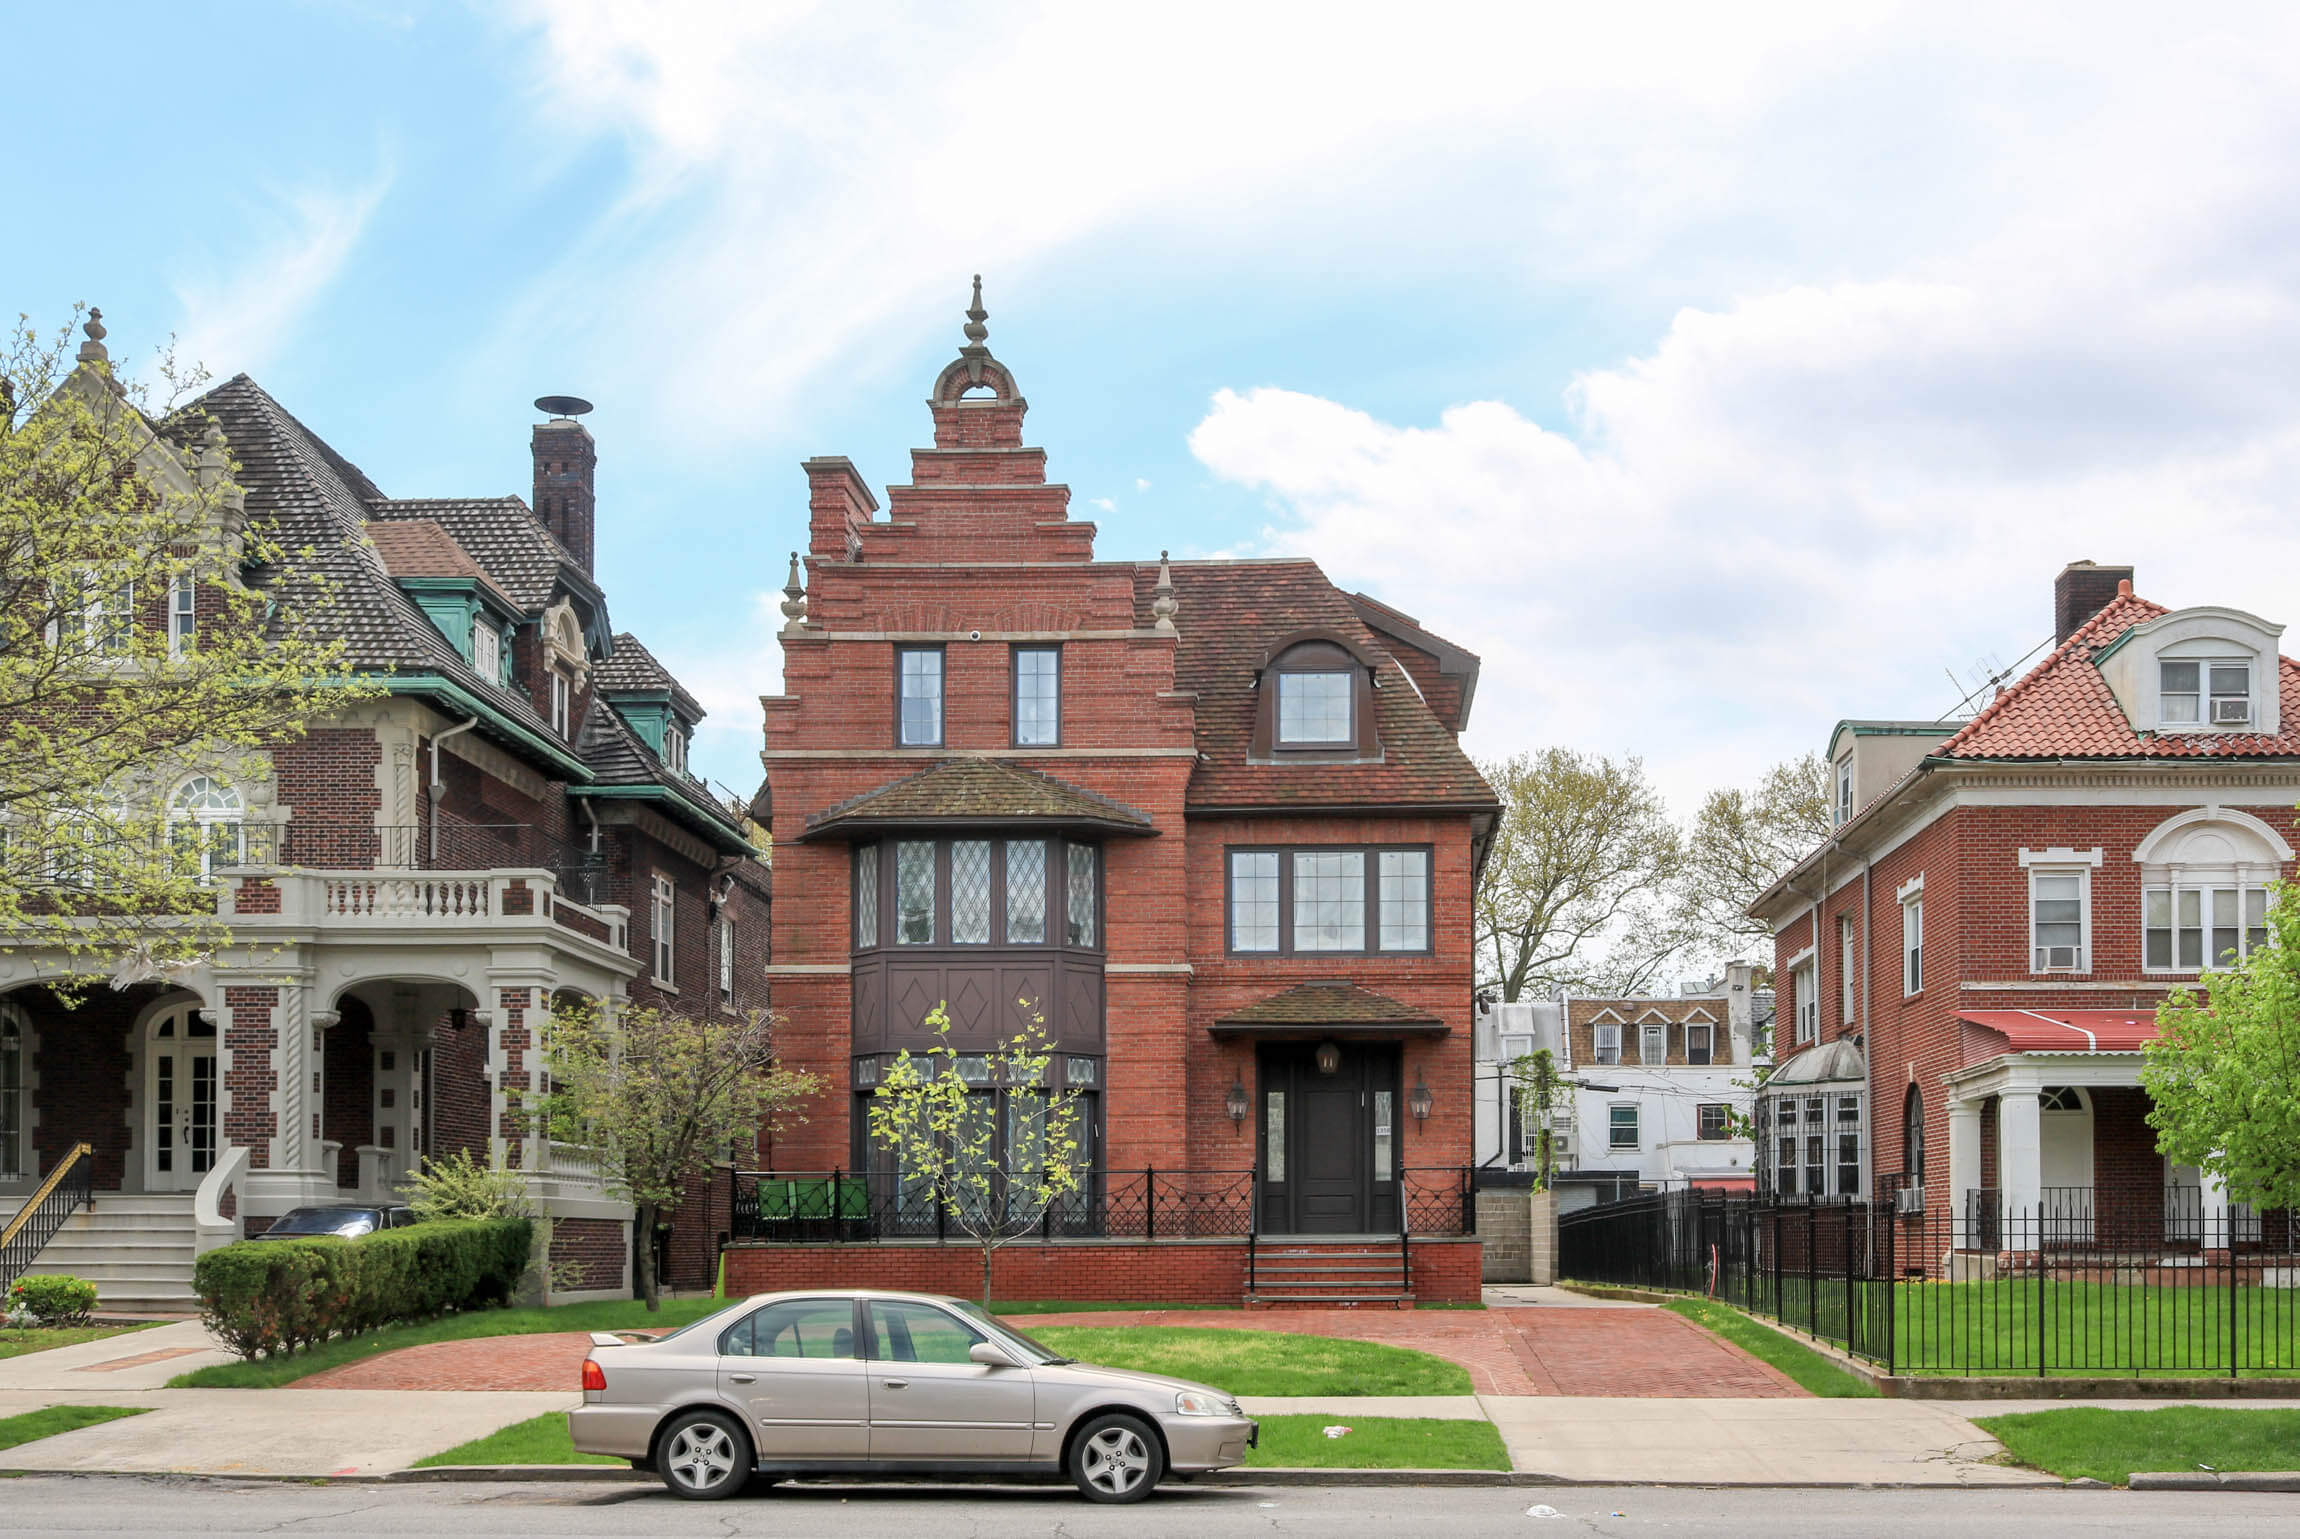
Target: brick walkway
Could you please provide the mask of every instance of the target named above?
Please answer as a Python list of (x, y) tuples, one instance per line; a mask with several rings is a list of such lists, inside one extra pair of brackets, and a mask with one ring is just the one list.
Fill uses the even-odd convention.
[[(1481, 1311), (1275, 1311), (1106, 1312), (1018, 1317), (1013, 1322), (1026, 1332), (1042, 1325), (1170, 1325), (1320, 1334), (1379, 1342), (1428, 1352), (1466, 1366), (1478, 1393), (1506, 1395), (1728, 1398), (1791, 1397), (1804, 1393), (1790, 1379), (1666, 1311), (1644, 1305), (1602, 1309), (1498, 1308)], [(408, 1348), (298, 1380), (297, 1388), (501, 1390), (574, 1390), (589, 1343), (588, 1333), (553, 1333), (446, 1342)]]

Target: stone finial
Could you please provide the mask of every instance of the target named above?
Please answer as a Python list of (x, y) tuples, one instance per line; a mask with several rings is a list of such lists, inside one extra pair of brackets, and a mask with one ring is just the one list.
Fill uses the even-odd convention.
[(100, 308), (91, 307), (83, 327), (87, 340), (80, 345), (77, 355), (78, 361), (83, 363), (108, 361), (108, 352), (102, 342), (108, 331), (102, 324), (102, 313)]
[(1162, 549), (1158, 578), (1151, 607), (1154, 618), (1153, 631), (1163, 635), (1178, 635), (1174, 619), (1178, 606), (1167, 552)]
[(973, 276), (973, 290), (970, 308), (966, 311), (967, 323), (963, 330), (970, 345), (977, 347), (984, 346), (987, 338), (987, 312), (982, 305), (981, 274)]
[(787, 620), (783, 632), (789, 634), (802, 629), (807, 622), (807, 597), (803, 584), (798, 555), (794, 550), (791, 554), (788, 578), (784, 591), (785, 596), (779, 608)]

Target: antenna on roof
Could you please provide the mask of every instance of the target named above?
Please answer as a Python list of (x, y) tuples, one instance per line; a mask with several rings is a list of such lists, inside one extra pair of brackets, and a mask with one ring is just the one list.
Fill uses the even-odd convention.
[(536, 409), (550, 414), (556, 418), (569, 420), (591, 412), (594, 408), (590, 401), (568, 395), (549, 395), (535, 399), (534, 404)]
[(1973, 714), (1968, 708), (1985, 692), (1993, 694), (2039, 651), (2050, 645), (2050, 637), (2029, 649), (2009, 665), (1998, 663), (1993, 653), (1984, 653), (1968, 671), (1965, 680), (1960, 681), (1953, 671), (1945, 669), (1954, 687), (1967, 688), (1958, 704), (1935, 720), (1942, 722), (1963, 719)]

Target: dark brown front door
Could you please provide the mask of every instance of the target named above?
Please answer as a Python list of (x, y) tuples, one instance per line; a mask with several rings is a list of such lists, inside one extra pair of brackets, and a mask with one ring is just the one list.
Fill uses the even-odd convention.
[(1260, 1052), (1262, 1190), (1261, 1229), (1272, 1234), (1361, 1234), (1387, 1232), (1397, 1224), (1396, 1119), (1398, 1105), (1398, 1052), (1394, 1044), (1338, 1044), (1331, 1072), (1319, 1069), (1316, 1044), (1270, 1044)]

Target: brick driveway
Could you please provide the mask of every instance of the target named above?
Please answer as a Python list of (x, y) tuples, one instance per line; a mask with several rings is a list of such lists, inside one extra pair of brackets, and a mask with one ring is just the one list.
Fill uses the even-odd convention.
[[(1617, 1308), (1504, 1307), (1477, 1311), (1353, 1311), (1349, 1310), (1108, 1312), (1016, 1317), (1014, 1323), (1025, 1331), (1044, 1325), (1168, 1325), (1332, 1335), (1422, 1350), (1467, 1367), (1477, 1393), (1506, 1395), (1725, 1398), (1793, 1397), (1805, 1393), (1782, 1374), (1663, 1309), (1628, 1304)], [(298, 1388), (505, 1390), (574, 1390), (589, 1343), (588, 1333), (553, 1333), (446, 1342), (408, 1348), (298, 1380)]]

